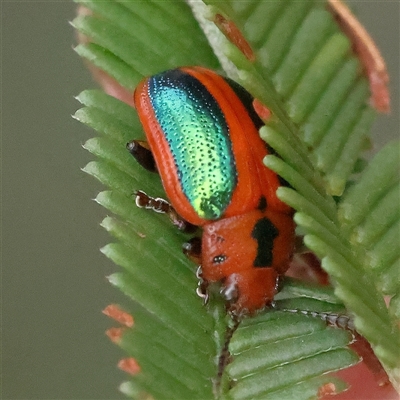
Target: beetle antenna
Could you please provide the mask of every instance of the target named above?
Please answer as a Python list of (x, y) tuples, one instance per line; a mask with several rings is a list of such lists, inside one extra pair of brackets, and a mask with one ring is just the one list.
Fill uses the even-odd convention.
[(311, 316), (312, 317), (321, 319), (331, 326), (335, 326), (342, 329), (348, 330), (354, 332), (355, 330), (354, 322), (353, 318), (349, 315), (344, 313), (326, 312), (320, 312), (307, 310), (293, 309), (280, 309), (280, 311), (294, 313)]

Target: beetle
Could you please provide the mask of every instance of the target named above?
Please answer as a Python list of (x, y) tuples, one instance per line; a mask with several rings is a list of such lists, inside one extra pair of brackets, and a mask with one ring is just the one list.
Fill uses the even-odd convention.
[(142, 79), (134, 93), (134, 103), (148, 142), (134, 140), (127, 145), (129, 151), (147, 170), (158, 171), (170, 203), (162, 199), (155, 199), (140, 191), (136, 192), (136, 205), (169, 214), (172, 221), (181, 229), (188, 229), (192, 226), (200, 226), (203, 232), (200, 240), (195, 238), (184, 245), (184, 251), (192, 258), (201, 263), (199, 277), (203, 280), (203, 287), (212, 282), (221, 282), (221, 292), (227, 300), (229, 310), (236, 315), (253, 313), (271, 303), (278, 290), (279, 279), (288, 269), (294, 247), (294, 225), (291, 208), (277, 198), (276, 191), (281, 184), (280, 178), (263, 164), (263, 158), (272, 151), (258, 134), (259, 127), (263, 124), (252, 107), (253, 97), (237, 83), (208, 69), (196, 66), (173, 69)]

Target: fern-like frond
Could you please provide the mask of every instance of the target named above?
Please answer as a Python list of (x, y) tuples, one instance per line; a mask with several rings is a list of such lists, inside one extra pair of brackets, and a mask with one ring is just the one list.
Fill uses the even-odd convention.
[[(261, 130), (261, 135), (282, 157), (268, 156), (264, 163), (287, 180), (293, 188), (279, 188), (278, 196), (297, 211), (294, 221), (306, 231), (304, 243), (322, 259), (322, 266), (330, 275), (336, 287), (335, 292), (355, 317), (355, 326), (369, 341), (395, 384), (400, 358), (400, 334), (394, 320), (388, 313), (379, 287), (383, 288), (384, 273), (377, 279), (370, 270), (385, 269), (390, 277), (397, 273), (399, 252), (398, 240), (399, 218), (399, 201), (387, 208), (388, 201), (394, 200), (399, 171), (398, 152), (392, 148), (392, 156), (384, 163), (376, 161), (344, 201), (341, 214), (351, 209), (355, 215), (345, 222), (338, 217), (338, 209), (331, 195), (341, 195), (367, 140), (367, 129), (371, 123), (374, 112), (368, 105), (368, 82), (362, 74), (362, 67), (352, 53), (349, 41), (334, 23), (333, 19), (322, 2), (279, 2), (266, 2), (261, 5), (256, 1), (243, 4), (233, 1), (221, 3), (208, 0), (213, 7), (209, 13), (224, 13), (225, 18), (233, 21), (248, 38), (263, 38), (249, 42), (255, 53), (255, 62), (251, 62), (237, 49), (227, 42), (225, 54), (238, 68), (237, 74), (246, 88), (273, 111), (274, 115)], [(275, 15), (270, 27), (262, 27), (262, 33), (248, 24), (249, 18), (258, 11), (258, 7), (267, 8)], [(379, 208), (380, 213), (387, 206), (382, 219), (381, 234), (373, 232), (374, 222), (366, 213), (386, 194), (390, 197)], [(362, 222), (369, 225), (367, 233), (381, 240), (373, 245), (350, 239), (364, 228), (357, 225)], [(305, 33), (318, 24), (325, 27), (323, 38), (310, 38)], [(306, 54), (300, 57), (297, 52), (304, 46)], [(393, 285), (390, 294), (395, 294), (394, 305), (398, 295)], [(389, 151), (383, 149), (383, 155), (377, 156), (382, 161)], [(321, 191), (321, 181), (325, 182), (325, 190)], [(349, 224), (354, 228), (352, 233)], [(311, 160), (312, 168), (307, 160)]]
[(383, 294), (393, 296), (390, 303), (390, 311), (399, 319), (398, 299), (400, 291), (400, 248), (399, 244), (400, 232), (400, 175), (399, 166), (400, 142), (396, 141), (388, 144), (380, 151), (365, 170), (360, 179), (347, 193), (340, 205), (339, 215), (344, 227), (348, 229), (351, 240), (356, 246), (362, 246), (365, 251), (363, 265), (373, 274), (378, 287)]
[[(288, 281), (276, 300), (276, 308), (244, 321), (233, 335), (230, 347), (233, 357), (222, 378), (220, 396), (231, 398), (308, 398), (316, 395), (322, 385), (335, 382), (337, 392), (344, 386), (327, 373), (357, 363), (357, 357), (346, 347), (352, 337), (340, 330), (326, 327), (322, 322), (305, 315), (285, 313), (278, 309), (316, 311), (325, 314), (342, 312), (345, 306), (353, 312), (357, 329), (369, 339), (390, 372), (395, 368), (397, 352), (397, 332), (374, 283), (377, 278), (384, 293), (396, 294), (398, 287), (387, 281), (397, 270), (394, 254), (378, 262), (384, 272), (379, 278), (363, 262), (370, 257), (380, 257), (379, 244), (397, 222), (385, 217), (379, 234), (370, 236), (375, 225), (374, 208), (389, 211), (396, 187), (392, 180), (380, 199), (368, 208), (371, 216), (363, 220), (338, 216), (338, 207), (332, 196), (342, 193), (366, 143), (367, 131), (374, 113), (368, 105), (368, 84), (347, 38), (340, 32), (323, 2), (315, 1), (235, 1), (215, 2), (215, 8), (205, 12), (208, 19), (219, 6), (224, 14), (236, 23), (255, 51), (256, 63), (249, 63), (234, 46), (226, 44), (216, 30), (201, 22), (222, 60), (220, 65), (238, 66), (237, 76), (248, 90), (272, 110), (273, 116), (261, 132), (262, 136), (281, 156), (268, 156), (265, 163), (290, 183), (293, 188), (280, 188), (278, 195), (298, 211), (294, 218), (306, 233), (305, 242), (322, 260), (324, 268), (332, 274), (338, 296), (328, 289), (317, 288)], [(100, 136), (88, 140), (83, 146), (97, 157), (83, 169), (110, 189), (96, 196), (96, 201), (116, 216), (103, 219), (102, 226), (117, 240), (101, 249), (103, 253), (121, 267), (123, 271), (110, 275), (109, 280), (135, 301), (133, 327), (125, 330), (118, 342), (127, 355), (136, 359), (141, 370), (132, 380), (121, 385), (121, 391), (134, 398), (213, 398), (217, 388), (212, 386), (218, 373), (218, 357), (223, 347), (228, 323), (221, 300), (213, 299), (206, 308), (195, 294), (196, 285), (195, 268), (180, 252), (181, 245), (188, 237), (173, 228), (167, 219), (136, 207), (132, 198), (133, 191), (139, 188), (155, 196), (164, 196), (159, 177), (140, 168), (124, 148), (128, 140), (144, 138), (137, 116), (131, 107), (98, 91), (86, 91), (77, 96), (83, 107), (74, 117), (96, 130)], [(112, 77), (124, 88), (132, 91), (143, 75), (148, 75), (181, 65), (200, 65), (216, 68), (218, 63), (185, 1), (92, 1), (78, 1), (92, 12), (78, 17), (71, 24), (88, 39), (76, 48), (76, 52)], [(356, 239), (363, 228), (371, 246), (364, 252), (365, 242)], [(341, 206), (345, 216), (346, 204), (353, 204), (350, 191)]]
[[(77, 98), (86, 106), (76, 113), (75, 118), (99, 131), (103, 136), (90, 139), (84, 144), (85, 148), (97, 156), (97, 161), (91, 162), (83, 169), (111, 189), (99, 194), (95, 200), (121, 219), (107, 217), (101, 225), (119, 241), (105, 246), (101, 251), (124, 270), (110, 275), (108, 280), (141, 305), (133, 311), (135, 326), (124, 333), (119, 343), (129, 355), (137, 359), (142, 371), (135, 379), (135, 389), (139, 394), (147, 393), (157, 398), (212, 398), (212, 379), (217, 373), (216, 356), (223, 341), (225, 327), (222, 309), (218, 303), (209, 314), (195, 293), (197, 282), (194, 268), (183, 255), (179, 248), (188, 237), (180, 233), (165, 219), (137, 208), (131, 195), (135, 187), (154, 193), (163, 192), (158, 177), (141, 170), (134, 162), (124, 146), (137, 122), (133, 108), (109, 96), (97, 91), (85, 91)], [(133, 390), (132, 385), (124, 384), (125, 391)], [(184, 378), (178, 371), (185, 371)]]
[[(358, 357), (342, 347), (347, 345), (351, 337), (348, 332), (332, 328), (326, 329), (325, 323), (312, 317), (308, 318), (301, 315), (293, 315), (284, 312), (268, 313), (267, 314), (244, 321), (233, 336), (230, 346), (233, 362), (226, 367), (227, 379), (237, 382), (229, 392), (229, 398), (233, 399), (266, 398), (272, 397), (283, 398), (284, 393), (291, 393), (290, 398), (305, 399), (311, 396), (309, 392), (304, 393), (304, 385), (313, 386), (314, 396), (321, 384), (320, 380), (316, 379), (325, 373), (358, 362)], [(302, 345), (298, 346), (301, 341)]]
[[(256, 0), (244, 2), (226, 1), (222, 6), (220, 1), (207, 0), (206, 3), (215, 7), (214, 13), (221, 11), (235, 23), (249, 42), (257, 56), (251, 70), (246, 74), (239, 62), (239, 77), (257, 98), (262, 99), (280, 120), (285, 122), (290, 121), (290, 126), (307, 147), (311, 160), (325, 181), (327, 193), (341, 196), (361, 151), (365, 146), (368, 130), (373, 121), (375, 112), (368, 104), (369, 89), (367, 80), (362, 71), (362, 67), (351, 50), (351, 44), (347, 37), (341, 32), (332, 15), (327, 9), (327, 3), (319, 1), (284, 1), (262, 2)], [(255, 78), (260, 74), (264, 81), (261, 87)]]
[[(137, 359), (143, 372), (136, 377), (134, 383), (125, 383), (120, 387), (124, 392), (139, 395), (149, 393), (157, 398), (188, 397), (188, 387), (192, 388), (191, 398), (212, 398), (212, 383), (217, 374), (216, 360), (223, 344), (227, 327), (223, 310), (218, 302), (208, 311), (195, 294), (196, 280), (194, 269), (179, 250), (187, 236), (177, 231), (166, 219), (152, 213), (147, 213), (136, 207), (131, 196), (133, 188), (140, 188), (153, 193), (163, 192), (158, 177), (141, 170), (128, 156), (123, 144), (125, 133), (119, 129), (137, 123), (133, 109), (113, 98), (96, 91), (86, 91), (77, 97), (85, 106), (76, 113), (75, 117), (104, 135), (90, 139), (84, 144), (85, 148), (97, 156), (97, 161), (91, 162), (83, 169), (111, 189), (101, 193), (94, 200), (120, 218), (106, 217), (101, 225), (119, 241), (105, 246), (101, 251), (124, 270), (108, 277), (110, 281), (141, 306), (133, 312), (135, 323), (134, 327), (126, 331), (119, 343), (129, 355)], [(309, 287), (289, 281), (278, 297), (277, 307), (307, 310), (305, 300), (310, 302), (307, 307), (311, 310), (330, 313), (343, 310), (343, 306), (329, 289)], [(326, 371), (334, 371), (336, 367), (326, 362), (305, 344), (301, 324), (297, 323), (298, 318), (305, 324), (314, 324), (315, 320), (303, 315), (292, 316), (288, 313), (282, 321), (281, 331), (293, 332), (292, 342), (285, 342), (290, 355), (296, 349), (301, 349), (305, 353), (284, 361), (290, 365), (308, 357), (317, 357), (316, 363), (322, 362)], [(347, 356), (340, 358), (340, 368), (357, 362), (357, 358), (349, 351), (343, 348), (351, 338), (347, 336), (346, 344), (339, 340), (337, 344)], [(174, 384), (183, 367), (186, 372), (188, 357), (193, 368), (193, 376), (185, 378), (181, 384)], [(332, 377), (321, 380), (310, 378), (307, 388), (316, 392), (324, 380), (335, 381)], [(159, 334), (165, 339), (160, 349), (160, 356), (154, 365), (154, 354), (145, 350), (160, 347)], [(196, 375), (196, 368), (201, 370), (196, 385), (185, 381)], [(282, 387), (289, 391), (299, 383), (295, 380), (290, 384), (285, 382)], [(283, 312), (270, 311), (279, 319)], [(324, 323), (318, 321), (322, 336)], [(241, 339), (234, 336), (234, 343), (240, 343)], [(281, 370), (280, 365), (273, 365), (273, 369)], [(241, 365), (240, 357), (236, 365)], [(281, 377), (285, 381), (285, 372)], [(183, 357), (180, 351), (187, 355)]]
[[(154, 74), (164, 70), (183, 65), (204, 65), (215, 69), (218, 64), (206, 41), (205, 37), (194, 20), (190, 10), (184, 1), (169, 1), (163, 2), (152, 0), (141, 3), (139, 7), (137, 2), (131, 1), (111, 1), (101, 2), (94, 0), (75, 0), (80, 4), (91, 10), (92, 14), (79, 16), (72, 21), (72, 25), (81, 33), (91, 39), (86, 43), (79, 44), (75, 49), (79, 54), (112, 77), (116, 79), (119, 84), (132, 91), (143, 76)], [(192, 51), (194, 45), (197, 51)]]

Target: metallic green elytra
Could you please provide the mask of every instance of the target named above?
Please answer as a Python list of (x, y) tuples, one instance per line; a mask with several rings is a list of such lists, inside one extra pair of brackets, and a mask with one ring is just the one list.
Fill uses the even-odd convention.
[(172, 70), (149, 78), (148, 86), (148, 95), (153, 108), (156, 119), (163, 131), (173, 157), (182, 191), (200, 218), (210, 220), (220, 219), (231, 200), (232, 195), (237, 184), (237, 173), (227, 123), (219, 105), (202, 83), (190, 75), (180, 70)]

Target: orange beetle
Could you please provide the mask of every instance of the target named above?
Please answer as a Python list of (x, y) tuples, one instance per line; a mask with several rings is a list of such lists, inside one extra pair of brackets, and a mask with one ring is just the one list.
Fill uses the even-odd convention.
[(266, 143), (259, 137), (258, 128), (263, 124), (252, 107), (252, 96), (234, 81), (224, 78), (210, 70), (199, 67), (185, 67), (164, 72), (142, 80), (135, 91), (134, 101), (149, 144), (133, 140), (127, 147), (140, 163), (149, 169), (158, 171), (170, 203), (160, 199), (154, 199), (142, 192), (137, 192), (136, 203), (140, 206), (168, 213), (173, 221), (181, 228), (188, 225), (183, 222), (202, 227), (203, 231), (201, 242), (194, 240), (183, 246), (187, 253), (201, 262), (200, 276), (204, 283), (221, 282), (222, 292), (229, 303), (229, 310), (236, 314), (252, 313), (270, 303), (277, 291), (279, 278), (288, 268), (294, 248), (294, 223), (292, 217), (292, 209), (277, 198), (276, 191), (281, 184), (279, 177), (263, 165), (263, 159), (270, 151)]

